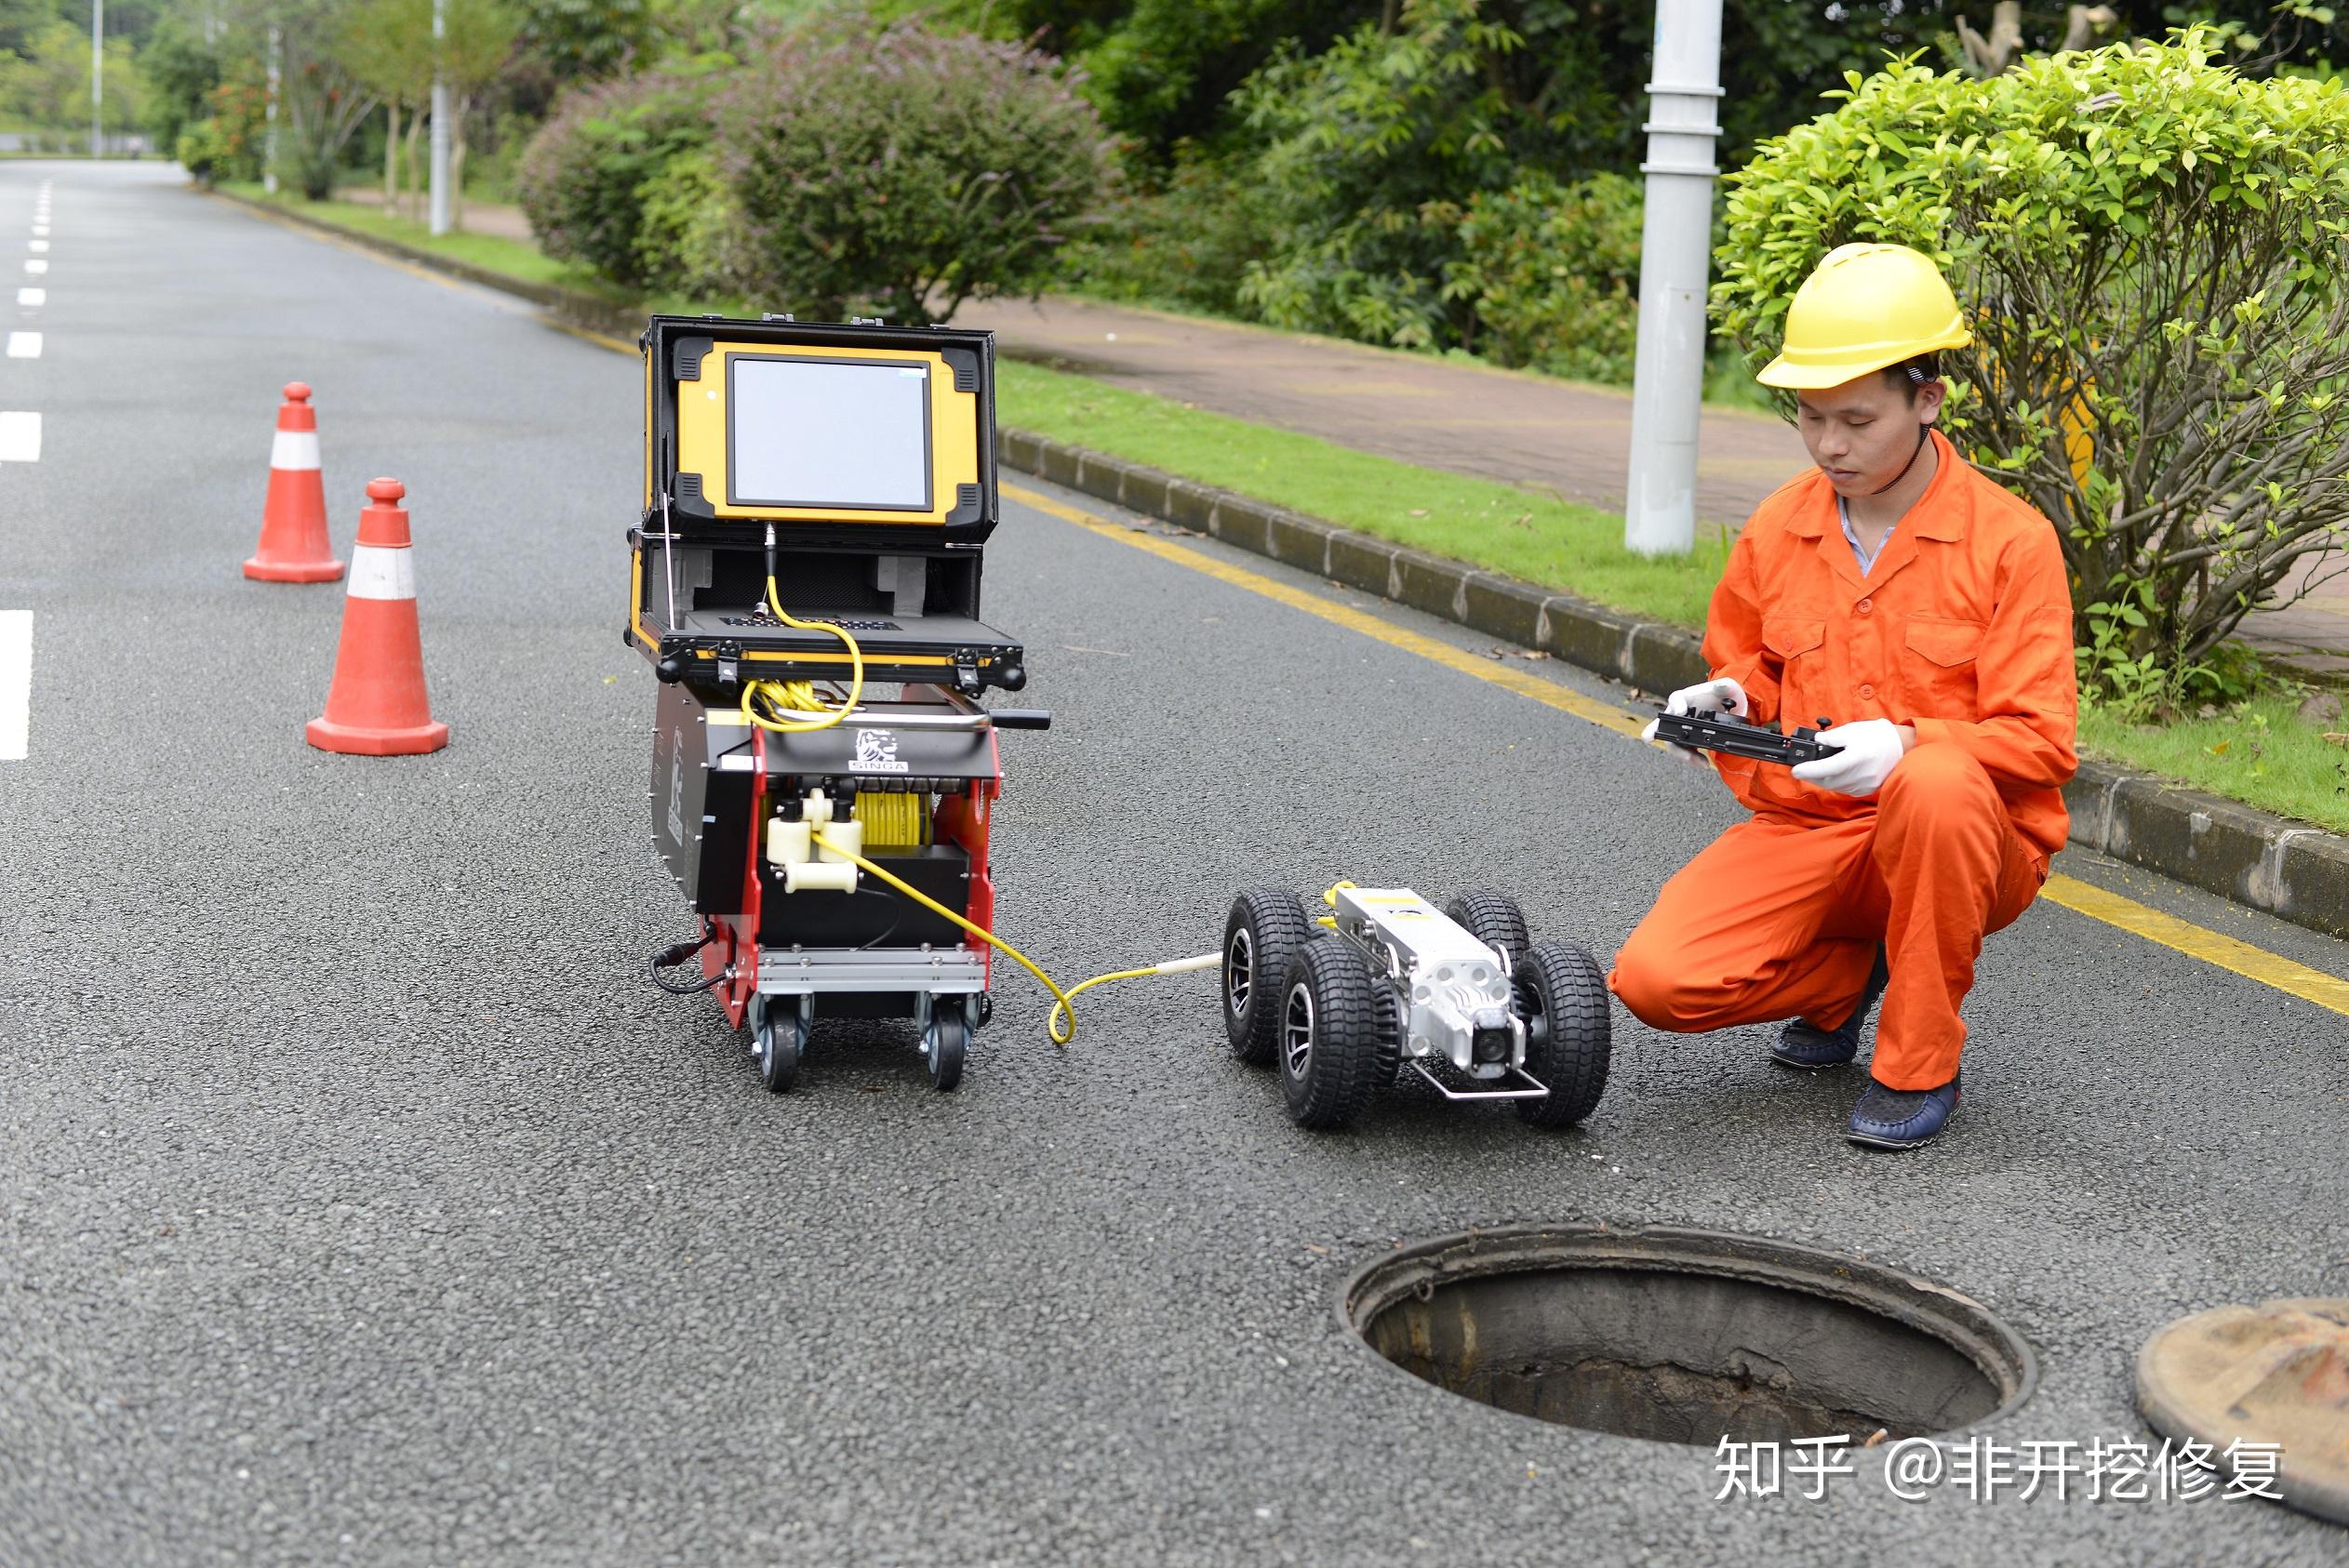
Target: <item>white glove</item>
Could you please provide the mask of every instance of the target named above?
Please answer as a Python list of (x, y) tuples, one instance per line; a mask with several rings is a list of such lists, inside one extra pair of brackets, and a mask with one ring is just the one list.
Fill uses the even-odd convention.
[(1891, 721), (1878, 718), (1833, 726), (1818, 733), (1818, 741), (1843, 748), (1838, 754), (1795, 765), (1791, 772), (1795, 779), (1829, 791), (1862, 798), (1875, 796), (1905, 752), (1899, 728)]
[[(1751, 706), (1741, 684), (1730, 678), (1718, 678), (1679, 689), (1670, 694), (1665, 704), (1667, 713), (1680, 715), (1701, 711), (1721, 711), (1742, 719)], [(1642, 733), (1641, 738), (1650, 741), (1657, 740), (1657, 724), (1652, 720)]]

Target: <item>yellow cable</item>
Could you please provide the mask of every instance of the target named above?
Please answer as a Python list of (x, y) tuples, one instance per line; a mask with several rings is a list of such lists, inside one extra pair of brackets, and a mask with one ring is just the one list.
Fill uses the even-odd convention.
[(990, 932), (914, 888), (861, 855), (829, 840), (820, 830), (811, 831), (813, 844), (845, 858), (864, 871), (996, 949), (1020, 963), (1053, 994), (1057, 1002), (1048, 1018), (1048, 1034), (1056, 1046), (1066, 1047), (1077, 1035), (1073, 998), (1094, 986), (1116, 980), (1213, 967), (1221, 963), (1221, 952), (1174, 961), (1148, 968), (1116, 972), (1093, 977), (1066, 992), (1024, 954)]
[(766, 579), (766, 602), (772, 614), (784, 625), (794, 630), (826, 631), (841, 639), (851, 659), (851, 686), (843, 705), (810, 722), (771, 719), (756, 711), (754, 700), (759, 698), (805, 711), (821, 707), (809, 683), (745, 682), (740, 711), (745, 722), (777, 734), (808, 733), (837, 726), (857, 706), (861, 695), (863, 670), (861, 646), (846, 628), (831, 622), (800, 620), (781, 607), (775, 578), (770, 573)]
[(882, 793), (867, 790), (858, 792), (853, 811), (854, 818), (865, 825), (865, 844), (876, 848), (919, 848), (933, 843), (928, 796), (914, 793)]

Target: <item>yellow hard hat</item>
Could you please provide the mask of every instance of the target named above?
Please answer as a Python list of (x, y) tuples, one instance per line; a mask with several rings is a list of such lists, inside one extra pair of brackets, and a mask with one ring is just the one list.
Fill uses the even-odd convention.
[(1929, 352), (1966, 346), (1971, 339), (1952, 291), (1932, 260), (1915, 249), (1889, 244), (1850, 244), (1830, 251), (1798, 290), (1789, 307), (1782, 353), (1758, 374), (1764, 385), (1798, 390), (1831, 388)]

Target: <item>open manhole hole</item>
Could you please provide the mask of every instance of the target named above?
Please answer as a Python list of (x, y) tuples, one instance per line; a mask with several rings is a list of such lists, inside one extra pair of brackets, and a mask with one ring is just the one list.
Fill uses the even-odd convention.
[(1722, 1232), (1588, 1226), (1474, 1232), (1404, 1247), (1350, 1278), (1340, 1309), (1348, 1325), (1385, 1360), (1442, 1389), (1521, 1415), (1627, 1437), (1704, 1445), (1842, 1436), (1858, 1444), (1881, 1428), (1889, 1441), (1951, 1430), (2018, 1405), (2036, 1384), (2036, 1362), (2028, 1345), (1981, 1304), (1936, 1283), (1829, 1252)]

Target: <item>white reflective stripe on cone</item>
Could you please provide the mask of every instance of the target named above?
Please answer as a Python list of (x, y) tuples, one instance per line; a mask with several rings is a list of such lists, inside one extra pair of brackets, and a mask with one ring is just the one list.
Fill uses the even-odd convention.
[(405, 547), (384, 547), (361, 544), (354, 547), (349, 575), (348, 597), (379, 600), (413, 600), (416, 596), (411, 550)]
[(321, 469), (321, 450), (317, 433), (314, 431), (307, 432), (280, 430), (274, 432), (270, 467), (286, 471), (312, 471)]

